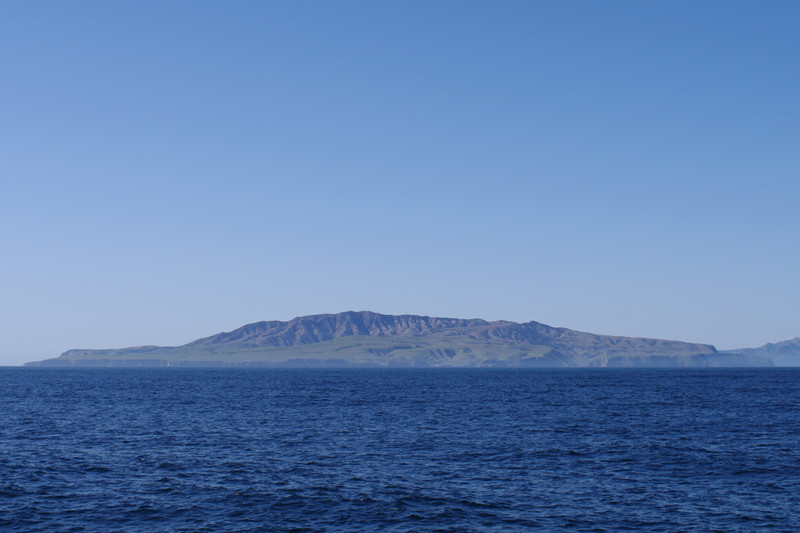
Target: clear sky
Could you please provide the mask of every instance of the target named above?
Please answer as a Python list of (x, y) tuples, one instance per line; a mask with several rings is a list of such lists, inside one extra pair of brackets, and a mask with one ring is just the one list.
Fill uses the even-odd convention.
[(800, 2), (794, 1), (547, 1), (343, 1), (339, 2), (267, 1), (5, 1), (0, 12), (0, 365), (53, 357), (68, 349), (181, 343), (260, 320), (351, 310), (540, 322), (598, 333), (707, 342), (722, 348), (755, 346), (800, 335)]

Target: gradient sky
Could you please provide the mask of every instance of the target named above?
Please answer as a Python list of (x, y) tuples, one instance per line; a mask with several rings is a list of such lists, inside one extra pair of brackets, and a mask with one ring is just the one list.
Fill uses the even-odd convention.
[(800, 1), (453, 2), (23, 1), (0, 2), (0, 336), (0, 365), (58, 356), (64, 349), (181, 343), (259, 320), (350, 310), (541, 322), (590, 332), (706, 342), (721, 348), (756, 346), (800, 335), (800, 59)]

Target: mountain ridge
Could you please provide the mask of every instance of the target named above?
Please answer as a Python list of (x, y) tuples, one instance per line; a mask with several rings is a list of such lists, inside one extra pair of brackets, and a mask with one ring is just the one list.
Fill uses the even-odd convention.
[(28, 363), (27, 366), (351, 366), (490, 367), (578, 367), (629, 366), (634, 367), (771, 366), (773, 361), (757, 354), (735, 353), (720, 353), (711, 345), (660, 339), (600, 335), (552, 326), (533, 321), (523, 323), (414, 315), (386, 315), (368, 311), (349, 311), (340, 313), (303, 316), (287, 321), (261, 321), (192, 341), (181, 346), (142, 346), (107, 350), (87, 349), (68, 350), (57, 358)]

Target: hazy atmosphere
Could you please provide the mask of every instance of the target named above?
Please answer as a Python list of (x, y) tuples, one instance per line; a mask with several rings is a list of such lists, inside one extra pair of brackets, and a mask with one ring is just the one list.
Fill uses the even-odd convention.
[(713, 344), (722, 349), (755, 346), (799, 336), (800, 209), (800, 2), (622, 2), (4, 2), (0, 3), (0, 229), (0, 366), (56, 356), (67, 349), (180, 344), (251, 322), (349, 310), (543, 323), (602, 334), (655, 337)]

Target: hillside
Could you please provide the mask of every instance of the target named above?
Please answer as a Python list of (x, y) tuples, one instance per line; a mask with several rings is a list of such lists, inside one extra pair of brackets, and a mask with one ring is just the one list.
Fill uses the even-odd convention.
[(776, 366), (800, 366), (800, 337), (796, 337), (792, 339), (776, 343), (769, 343), (757, 348), (747, 348), (732, 350), (728, 350), (720, 353), (725, 354), (764, 357), (772, 360)]
[(753, 354), (720, 354), (713, 346), (666, 340), (598, 335), (533, 322), (521, 323), (407, 315), (384, 315), (366, 311), (299, 317), (289, 321), (266, 321), (249, 324), (232, 331), (220, 333), (176, 347), (147, 346), (104, 350), (69, 350), (57, 358), (27, 364), (34, 366), (296, 366), (397, 367), (694, 367), (717, 366), (773, 366), (769, 359)]

